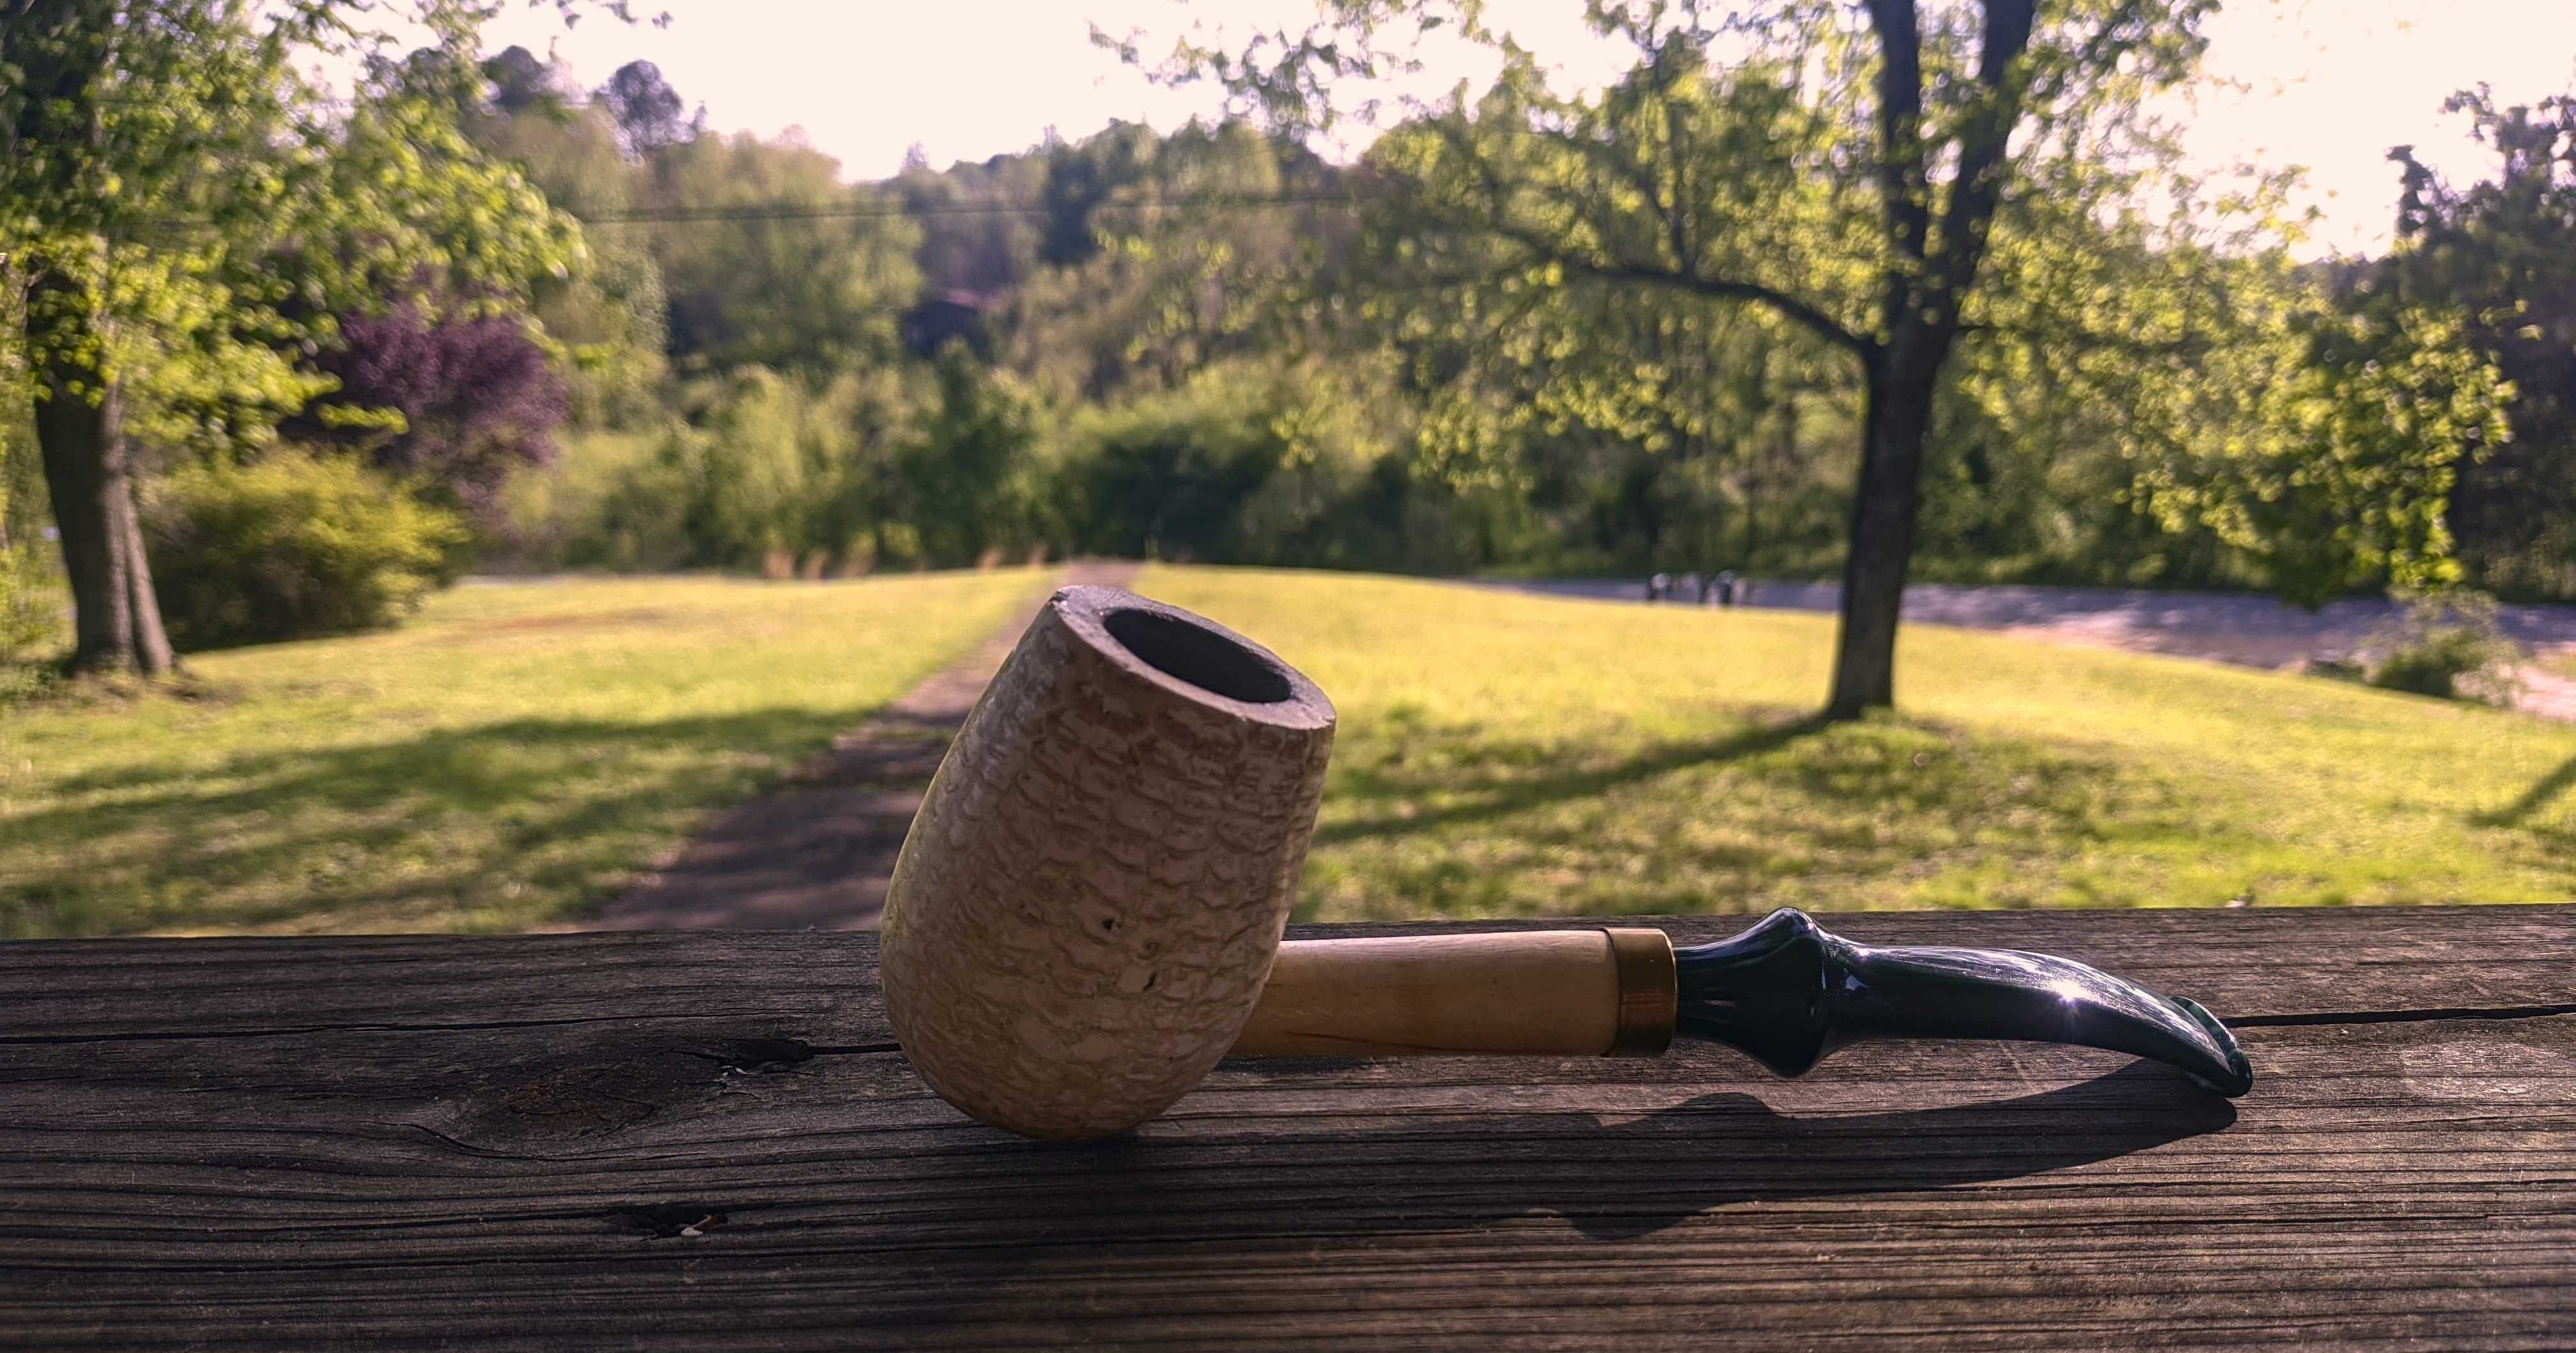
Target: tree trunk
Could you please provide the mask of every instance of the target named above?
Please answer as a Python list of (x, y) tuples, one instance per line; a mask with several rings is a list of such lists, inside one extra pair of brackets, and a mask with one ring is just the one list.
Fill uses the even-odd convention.
[(1842, 598), (1833, 687), (1824, 716), (1833, 721), (1858, 719), (1867, 709), (1892, 707), (1895, 646), (1916, 521), (1921, 467), (1940, 363), (1908, 363), (1889, 353), (1869, 366), (1861, 461), (1856, 486)]
[(29, 289), (28, 336), (44, 382), (33, 420), (75, 607), (76, 645), (70, 666), (76, 672), (168, 673), (176, 664), (158, 610), (135, 505), (118, 388), (77, 356), (68, 338), (98, 339), (88, 320), (88, 298), (76, 281), (46, 272)]

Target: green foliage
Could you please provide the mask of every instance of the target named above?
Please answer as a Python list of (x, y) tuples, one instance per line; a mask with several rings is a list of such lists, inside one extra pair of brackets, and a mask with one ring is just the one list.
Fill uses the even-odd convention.
[[(582, 252), (575, 228), (514, 171), (491, 160), (465, 137), (454, 107), (405, 88), (370, 81), (344, 106), (299, 71), (303, 59), (355, 50), (361, 39), (338, 4), (282, 5), (253, 19), (241, 6), (160, 0), (142, 8), (85, 1), (50, 8), (46, 22), (11, 24), (0, 48), (0, 132), (14, 149), (0, 156), (0, 252), (19, 279), (56, 275), (71, 285), (29, 331), (37, 360), (65, 359), (102, 382), (130, 386), (129, 429), (148, 443), (229, 450), (258, 445), (266, 429), (326, 386), (293, 365), (296, 343), (331, 340), (331, 313), (381, 310), (435, 282), (436, 293), (499, 308), (576, 265)], [(427, 3), (421, 17), (460, 44), (470, 40), (470, 7)]]
[(2131, 211), (2100, 225), (2087, 248), (2075, 230), (1998, 251), (1998, 270), (2050, 279), (2080, 335), (2062, 337), (2059, 319), (2007, 308), (1962, 358), (1963, 411), (2017, 457), (2050, 451), (2037, 499), (1998, 508), (2103, 502), (2151, 522), (2164, 539), (2144, 539), (2099, 515), (2077, 518), (2071, 558), (2152, 562), (2154, 570), (2131, 581), (2260, 585), (2311, 607), (2357, 587), (2434, 585), (2455, 576), (2443, 515), (2458, 463), (2503, 438), (2505, 389), (2450, 316), (2432, 308), (2341, 304), (2268, 233), (2227, 240), (2182, 215), (2160, 223)]
[(1064, 429), (1056, 449), (1073, 550), (1130, 557), (1245, 563), (1344, 562), (1352, 550), (1354, 528), (1365, 529), (1365, 516), (1343, 510), (1391, 448), (1357, 402), (1342, 398), (1312, 370), (1273, 371), (1247, 365), (1211, 368), (1174, 390), (1079, 413)]
[(145, 506), (152, 561), (173, 642), (184, 649), (382, 628), (415, 610), (429, 592), (452, 581), (468, 532), (456, 515), (421, 503), (349, 458), (281, 454), (247, 465), (185, 465), (156, 485)]
[(660, 545), (635, 536), (613, 532), (605, 505), (654, 453), (658, 433), (593, 429), (563, 436), (556, 460), (542, 470), (517, 474), (505, 485), (498, 506), (498, 526), (478, 552), (477, 567), (505, 571), (553, 571), (568, 567), (577, 553), (586, 566), (630, 570), (676, 566), (686, 551), (677, 540)]
[(2491, 442), (2461, 465), (2447, 518), (2471, 578), (2491, 590), (2576, 598), (2576, 267), (2576, 97), (2549, 97), (2527, 106), (2502, 106), (2483, 86), (2448, 99), (2445, 111), (2468, 116), (2473, 134), (2494, 153), (2494, 177), (2465, 184), (2447, 183), (2403, 146), (2391, 152), (2405, 174), (2398, 209), (2398, 245), (2369, 273), (2365, 289), (2374, 301), (2462, 312), (2464, 337), (2513, 384), (2510, 442)]
[(2521, 650), (2501, 633), (2494, 598), (2465, 588), (2403, 593), (2404, 610), (2399, 620), (2371, 641), (2381, 654), (2368, 673), (2369, 684), (2387, 689), (2448, 699), (2465, 698), (2496, 705), (2510, 705)]
[[(577, 427), (649, 427), (658, 416), (660, 387), (666, 375), (667, 303), (663, 279), (642, 226), (612, 222), (585, 228), (589, 264), (536, 289), (533, 312), (567, 376), (571, 419)], [(515, 114), (496, 112), (473, 123), (473, 137), (490, 155), (515, 165), (557, 208), (577, 216), (614, 218), (633, 210), (636, 173), (619, 152), (616, 129), (598, 107), (563, 109), (542, 106)]]
[(961, 162), (945, 172), (934, 172), (922, 165), (907, 164), (894, 185), (907, 212), (923, 223), (916, 257), (925, 297), (953, 293), (978, 299), (1004, 296), (1027, 281), (1035, 268), (1044, 222), (1024, 208), (1044, 195), (1050, 179), (1049, 162), (1038, 155), (999, 156), (986, 163)]
[(670, 306), (670, 352), (686, 369), (717, 370), (753, 365), (817, 376), (884, 362), (896, 352), (899, 317), (912, 305), (920, 281), (912, 256), (919, 239), (915, 225), (898, 215), (863, 213), (888, 203), (874, 190), (843, 188), (837, 162), (799, 142), (705, 136), (670, 147), (656, 159), (652, 186), (639, 200), (662, 218), (650, 235)]
[(1936, 573), (2267, 585), (2308, 603), (2353, 587), (2438, 581), (2450, 572), (2442, 515), (2455, 464), (2498, 444), (2500, 387), (2440, 306), (2340, 310), (2288, 261), (2280, 179), (2198, 183), (2181, 174), (2178, 142), (2151, 109), (2195, 70), (2210, 2), (2038, 5), (2019, 56), (2012, 3), (1957, 14), (1799, 2), (1747, 13), (1687, 5), (1601, 4), (1589, 10), (1595, 29), (1634, 48), (1634, 67), (1599, 92), (1564, 92), (1542, 58), (1485, 27), (1474, 3), (1326, 4), (1321, 21), (1228, 50), (1181, 44), (1161, 76), (1218, 81), (1245, 109), (1284, 127), (1329, 128), (1372, 77), (1405, 68), (1407, 43), (1435, 25), (1494, 48), (1501, 70), (1490, 86), (1407, 106), (1367, 155), (1376, 194), (1352, 292), (1422, 398), (1424, 467), (1450, 487), (1518, 493), (1557, 539), (1617, 568), (1729, 563), (1799, 569), (1830, 562), (1847, 462), (1805, 444), (1861, 432), (1869, 394), (1916, 388), (1940, 370), (1920, 525)]
[[(1308, 152), (1235, 123), (1209, 128), (1193, 123), (1167, 137), (1119, 124), (1077, 147), (1057, 147), (1047, 157), (1051, 197), (1065, 215), (1049, 219), (1051, 267), (1035, 273), (1006, 310), (1003, 359), (1058, 403), (1106, 402), (1180, 384), (1202, 369), (1232, 360), (1292, 354), (1316, 329), (1301, 312), (1332, 279), (1326, 250), (1351, 233), (1349, 213), (1321, 203), (1311, 209), (1226, 210), (1225, 199), (1271, 199), (1324, 187), (1325, 170)], [(1202, 205), (1156, 206), (1173, 198)]]
[[(73, 670), (165, 674), (174, 660), (152, 588), (129, 585), (146, 575), (132, 486), (162, 452), (190, 449), (207, 461), (258, 454), (284, 419), (333, 385), (298, 362), (336, 339), (336, 316), (451, 303), (471, 316), (520, 313), (541, 279), (562, 279), (582, 257), (578, 231), (515, 171), (483, 154), (460, 125), (472, 58), (486, 0), (419, 0), (388, 18), (361, 0), (299, 0), (258, 6), (219, 0), (65, 0), (15, 13), (0, 29), (0, 295), (25, 297), (22, 356), (0, 367), (47, 407), (37, 422), (78, 613)], [(372, 62), (345, 104), (316, 72), (374, 53), (376, 20), (425, 28), (436, 41), (429, 59), (399, 64)], [(203, 633), (315, 622), (293, 605), (276, 617), (207, 613), (191, 621)], [(320, 624), (349, 620), (325, 605)]]
[(670, 425), (643, 450), (608, 468), (587, 517), (556, 529), (563, 564), (617, 568), (712, 567), (761, 570), (774, 576), (859, 572), (880, 563), (912, 563), (918, 552), (907, 529), (889, 541), (880, 530), (902, 437), (910, 424), (911, 395), (893, 372), (843, 377), (817, 391), (792, 378), (749, 367), (695, 393), (702, 406), (691, 423)]
[(2221, 536), (2256, 547), (2269, 565), (2273, 588), (2292, 600), (2316, 605), (2336, 594), (2383, 580), (2400, 588), (2421, 588), (2457, 579), (2444, 512), (2458, 461), (2505, 438), (2503, 388), (2491, 363), (2460, 341), (2456, 324), (2439, 314), (2411, 310), (2388, 316), (2328, 314), (2316, 320), (2304, 364), (2269, 389), (2262, 429), (2278, 439), (2255, 456), (2234, 456), (2214, 482), (2238, 489), (2234, 515)]
[(1039, 472), (1032, 455), (1042, 426), (1039, 407), (1010, 375), (990, 371), (958, 345), (950, 345), (935, 361), (932, 391), (895, 461), (895, 492), (874, 513), (885, 523), (901, 522), (915, 538), (906, 545), (916, 560), (936, 566), (997, 562), (1004, 554), (1027, 554), (1041, 537)]

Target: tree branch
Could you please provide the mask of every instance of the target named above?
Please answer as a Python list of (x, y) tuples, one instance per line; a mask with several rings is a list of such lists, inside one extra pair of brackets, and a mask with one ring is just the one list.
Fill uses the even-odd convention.
[(1903, 255), (1918, 260), (1924, 258), (1930, 222), (1928, 183), (1921, 135), (1922, 99), (1921, 44), (1915, 0), (1869, 0), (1869, 12), (1881, 53), (1878, 86), (1877, 130), (1879, 142), (1878, 173), (1891, 238)]
[(1760, 304), (1867, 360), (1874, 360), (1877, 344), (1851, 330), (1813, 304), (1763, 284), (1741, 280), (1704, 277), (1694, 272), (1615, 262), (1605, 263), (1571, 255), (1526, 232), (1497, 223), (1478, 227), (1522, 246), (1546, 261), (1592, 279), (1659, 286), (1711, 298)]
[[(1760, 283), (1702, 276), (1691, 258), (1678, 256), (1670, 269), (1622, 262), (1601, 262), (1569, 251), (1563, 245), (1499, 219), (1511, 189), (1475, 149), (1461, 128), (1444, 119), (1433, 122), (1434, 131), (1449, 143), (1481, 181), (1490, 199), (1494, 220), (1454, 223), (1450, 229), (1483, 233), (1518, 245), (1540, 259), (1592, 279), (1659, 286), (1705, 297), (1763, 305), (1870, 364), (1878, 361), (1879, 343), (1847, 327), (1814, 304)], [(1561, 142), (1586, 159), (1595, 158), (1598, 148), (1570, 136)], [(1560, 198), (1556, 201), (1580, 219), (1586, 214), (1586, 203)], [(1660, 195), (1649, 189), (1650, 199), (1661, 209)], [(1545, 185), (1536, 185), (1542, 194), (1549, 192)]]
[(2013, 66), (2027, 50), (2035, 19), (2036, 0), (1984, 0), (1986, 18), (1978, 80), (1984, 88), (1984, 103), (1960, 134), (1957, 175), (1942, 216), (1938, 295), (1933, 300), (1944, 316), (1956, 321), (1957, 307), (1981, 260), (1991, 219), (2001, 197), (2004, 180), (2003, 160), (2023, 106)]
[(1556, 260), (1570, 270), (1599, 279), (1660, 285), (1711, 298), (1742, 301), (1763, 305), (1865, 360), (1875, 359), (1877, 344), (1854, 332), (1809, 303), (1759, 283), (1686, 274), (1621, 265), (1601, 265), (1575, 260)]

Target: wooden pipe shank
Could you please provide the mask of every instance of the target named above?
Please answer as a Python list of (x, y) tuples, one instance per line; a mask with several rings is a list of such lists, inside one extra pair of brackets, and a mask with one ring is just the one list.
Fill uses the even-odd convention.
[(1230, 1056), (1367, 1056), (1413, 1054), (1657, 1055), (1671, 1038), (1677, 1007), (1673, 957), (1669, 941), (1660, 930), (1623, 928), (1286, 942), (1281, 946), (1259, 1000)]

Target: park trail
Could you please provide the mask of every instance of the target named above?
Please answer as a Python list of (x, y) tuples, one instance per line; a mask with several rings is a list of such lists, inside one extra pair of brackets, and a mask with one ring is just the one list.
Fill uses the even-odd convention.
[[(978, 649), (850, 730), (766, 795), (715, 813), (671, 856), (594, 914), (544, 927), (553, 931), (656, 929), (869, 930), (878, 925), (895, 860), (930, 780), (955, 734), (1042, 601), (1039, 597)], [(1123, 586), (1135, 575), (1135, 564), (1079, 561), (1068, 568), (1066, 583)]]

